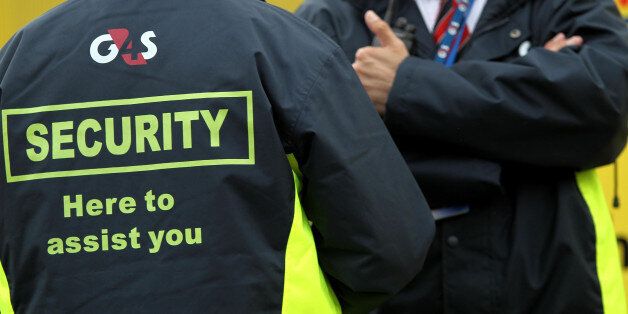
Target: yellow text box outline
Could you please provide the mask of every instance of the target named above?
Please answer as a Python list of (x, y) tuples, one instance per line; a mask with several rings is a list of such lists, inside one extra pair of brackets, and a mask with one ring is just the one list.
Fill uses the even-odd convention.
[[(7, 109), (2, 110), (3, 138), (5, 168), (7, 181), (9, 183), (42, 179), (109, 174), (137, 172), (170, 169), (222, 165), (255, 165), (254, 128), (252, 91), (248, 91), (220, 92), (215, 92), (169, 95), (128, 99), (111, 100), (43, 106), (29, 108)], [(203, 99), (213, 99), (215, 98), (246, 98), (247, 114), (248, 142), (249, 155), (247, 159), (215, 159), (160, 163), (141, 165), (73, 170), (47, 172), (13, 176), (11, 172), (9, 149), (7, 120), (9, 115), (20, 115), (47, 112), (106, 107), (136, 105), (161, 102)]]

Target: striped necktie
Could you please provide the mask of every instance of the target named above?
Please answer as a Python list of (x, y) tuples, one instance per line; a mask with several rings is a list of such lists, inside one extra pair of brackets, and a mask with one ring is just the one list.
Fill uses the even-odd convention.
[(443, 0), (441, 7), (440, 17), (433, 32), (434, 39), (438, 46), (437, 52), (435, 57), (435, 61), (443, 64), (449, 68), (455, 62), (457, 54), (467, 42), (471, 35), (466, 24), (467, 18), (475, 0)]

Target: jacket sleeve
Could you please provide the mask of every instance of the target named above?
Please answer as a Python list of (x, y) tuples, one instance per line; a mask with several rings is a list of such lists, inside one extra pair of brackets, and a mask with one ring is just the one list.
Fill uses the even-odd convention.
[(349, 60), (353, 60), (356, 51), (367, 43), (371, 41), (371, 34), (364, 24), (362, 11), (350, 4), (351, 1), (335, 0), (304, 0), (301, 5), (295, 13), (295, 15), (303, 19), (324, 33), (342, 48)]
[(365, 313), (394, 295), (419, 272), (433, 237), (434, 223), (427, 205), (417, 185), (350, 65), (340, 49), (336, 48), (333, 54), (324, 62), (312, 86), (300, 102), (303, 106), (296, 122), (290, 133), (296, 156), (305, 179), (303, 200), (307, 214), (317, 232), (317, 250), (321, 266), (328, 276), (340, 301), (344, 313)]
[(295, 13), (295, 15), (305, 20), (331, 38), (336, 43), (340, 42), (337, 31), (339, 20), (336, 15), (340, 14), (340, 12), (332, 12), (324, 1), (308, 0), (304, 0)]
[(611, 162), (623, 148), (627, 136), (628, 86), (628, 34), (625, 23), (620, 19), (612, 1), (585, 0), (581, 1), (542, 1), (534, 12), (546, 17), (539, 35), (544, 42), (560, 31), (570, 36), (579, 34), (585, 38), (581, 49), (566, 48), (556, 54), (541, 48), (534, 48), (525, 56), (510, 62), (462, 61), (448, 69), (434, 62), (411, 57), (401, 64), (390, 95), (385, 120), (392, 133), (447, 144), (482, 158), (553, 167), (590, 168)]

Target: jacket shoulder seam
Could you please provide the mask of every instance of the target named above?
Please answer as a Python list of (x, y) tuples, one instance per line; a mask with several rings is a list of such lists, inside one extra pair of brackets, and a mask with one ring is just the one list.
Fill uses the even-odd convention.
[(310, 98), (310, 96), (313, 90), (318, 86), (321, 79), (324, 75), (325, 70), (332, 59), (341, 49), (337, 46), (327, 57), (323, 63), (319, 67), (317, 71), (312, 84), (307, 89), (305, 93), (299, 95), (303, 95), (297, 99), (297, 103), (303, 103), (293, 123), (288, 130), (288, 134), (291, 139), (294, 135), (294, 130), (299, 123), (304, 111), (309, 104), (305, 101)]

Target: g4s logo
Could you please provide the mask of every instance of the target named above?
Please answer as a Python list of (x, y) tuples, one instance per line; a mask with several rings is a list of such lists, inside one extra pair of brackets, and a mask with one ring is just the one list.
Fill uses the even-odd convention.
[[(128, 51), (133, 48), (133, 41), (131, 40), (127, 41), (129, 35), (129, 31), (123, 27), (118, 29), (109, 29), (107, 34), (100, 35), (91, 43), (90, 52), (91, 58), (96, 62), (100, 64), (104, 64), (112, 62), (119, 54), (123, 48)], [(147, 31), (141, 35), (140, 41), (146, 49), (146, 51), (133, 55), (133, 53), (125, 53), (121, 54), (122, 58), (126, 64), (133, 66), (146, 65), (148, 60), (153, 58), (157, 53), (157, 46), (150, 39), (157, 37), (153, 31)], [(109, 53), (103, 56), (99, 51), (99, 47), (105, 42), (114, 42), (108, 47)]]

